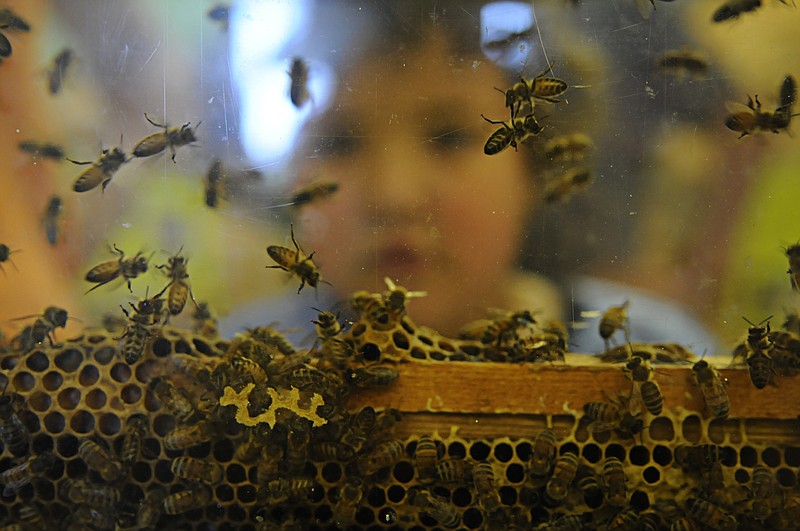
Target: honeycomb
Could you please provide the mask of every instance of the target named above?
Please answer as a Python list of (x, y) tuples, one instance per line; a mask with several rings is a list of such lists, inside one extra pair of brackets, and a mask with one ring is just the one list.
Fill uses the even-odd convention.
[[(214, 326), (202, 331), (163, 326), (147, 342), (143, 357), (131, 365), (122, 360), (119, 332), (88, 328), (80, 336), (52, 346), (42, 343), (25, 352), (8, 350), (1, 361), (4, 408), (0, 470), (3, 485), (0, 522), (28, 529), (439, 529), (665, 529), (689, 513), (699, 521), (678, 529), (797, 529), (797, 468), (800, 464), (797, 418), (736, 418), (716, 419), (701, 410), (668, 403), (659, 416), (647, 416), (643, 431), (630, 438), (614, 430), (593, 431), (590, 420), (570, 405), (570, 374), (578, 369), (564, 363), (560, 343), (552, 341), (546, 354), (537, 329), (534, 349), (506, 348), (502, 341), (447, 339), (414, 324), (404, 309), (373, 293), (374, 303), (346, 332), (323, 333), (313, 349), (297, 350), (268, 327), (253, 329), (228, 341), (216, 335)], [(419, 366), (437, 376), (436, 367), (499, 367), (522, 356), (532, 361), (518, 381), (535, 382), (538, 375), (559, 373), (563, 384), (557, 407), (540, 414), (508, 414), (501, 403), (479, 415), (390, 408), (373, 397), (391, 394)], [(690, 392), (689, 367), (670, 368), (668, 399)], [(31, 436), (25, 445), (9, 443), (15, 417)], [(607, 365), (594, 374), (620, 374), (619, 366)], [(785, 397), (792, 397), (790, 380), (780, 382)], [(27, 463), (21, 478), (12, 470)], [(618, 462), (623, 476), (612, 475)]]

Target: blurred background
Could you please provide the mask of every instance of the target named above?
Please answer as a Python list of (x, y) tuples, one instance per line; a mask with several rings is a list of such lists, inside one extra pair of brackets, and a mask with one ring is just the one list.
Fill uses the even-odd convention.
[[(165, 285), (167, 277), (154, 268), (134, 282), (134, 295), (118, 282), (84, 294), (92, 286), (82, 278), (92, 266), (115, 257), (108, 248), (113, 244), (132, 256), (141, 251), (158, 265), (181, 248), (188, 259), (193, 293), (223, 317), (250, 303), (295, 292), (297, 283), (263, 267), (271, 263), (264, 249), (273, 244), (290, 246), (288, 226), (296, 211), (288, 203), (296, 186), (294, 166), (305, 126), (328, 108), (337, 73), (358, 43), (352, 36), (371, 30), (368, 21), (347, 28), (325, 27), (325, 11), (337, 2), (244, 0), (222, 4), (197, 0), (23, 0), (1, 2), (31, 24), (30, 32), (3, 29), (14, 51), (0, 63), (0, 239), (13, 251), (0, 276), (0, 328), (11, 337), (27, 322), (12, 319), (41, 312), (48, 305), (64, 306), (73, 318), (66, 334), (93, 323)], [(551, 63), (574, 84), (592, 87), (569, 92), (570, 113), (555, 117), (588, 132), (593, 139), (594, 184), (565, 203), (545, 204), (532, 219), (520, 251), (519, 267), (555, 279), (566, 295), (567, 319), (581, 320), (580, 311), (606, 308), (571, 308), (569, 295), (581, 275), (619, 283), (619, 304), (630, 286), (681, 306), (718, 339), (718, 348), (725, 353), (747, 331), (742, 316), (756, 322), (773, 314), (776, 322), (799, 304), (790, 286), (784, 249), (800, 240), (800, 197), (797, 123), (779, 134), (766, 133), (741, 139), (724, 125), (729, 100), (741, 103), (756, 93), (768, 109), (776, 107), (780, 85), (786, 74), (800, 75), (800, 38), (797, 31), (798, 9), (774, 1), (731, 22), (711, 23), (723, 0), (655, 2), (655, 12), (636, 0), (589, 1), (539, 0), (532, 2), (493, 2), (497, 11), (475, 11), (509, 34), (518, 21), (530, 17), (529, 46), (518, 54), (476, 57), (475, 62), (493, 60), (513, 72), (531, 77)], [(57, 143), (71, 160), (95, 161), (103, 149), (121, 146), (128, 154), (137, 141), (160, 130), (146, 121), (144, 113), (155, 122), (177, 127), (190, 122), (198, 141), (178, 149), (175, 164), (167, 153), (123, 164), (106, 189), (75, 193), (71, 184), (87, 167), (23, 153), (18, 146), (24, 139)], [(701, 52), (711, 66), (700, 75), (673, 76), (657, 66), (665, 51), (685, 48)], [(289, 101), (290, 71), (295, 56), (310, 64), (308, 85), (314, 104), (298, 108)], [(204, 183), (213, 160), (220, 159), (230, 177), (225, 196), (214, 209), (206, 205)], [(67, 46), (74, 56), (57, 95), (48, 90), (48, 73), (55, 56)], [(54, 194), (63, 199), (57, 244), (49, 244), (44, 226), (46, 206)], [(263, 321), (293, 326), (278, 313), (263, 316)], [(300, 294), (309, 307), (316, 303), (313, 289)], [(486, 115), (501, 116), (503, 99)], [(436, 17), (435, 7), (419, 16)], [(478, 116), (474, 127), (487, 128)]]

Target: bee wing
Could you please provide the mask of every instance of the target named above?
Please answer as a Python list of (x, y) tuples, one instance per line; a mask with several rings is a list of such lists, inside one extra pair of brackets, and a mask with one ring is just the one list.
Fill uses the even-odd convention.
[(599, 420), (595, 420), (587, 426), (587, 431), (590, 433), (602, 433), (610, 431), (618, 427), (616, 423), (603, 422)]
[(628, 409), (632, 415), (637, 415), (642, 414), (645, 408), (641, 395), (641, 382), (634, 381), (628, 403)]
[(603, 312), (599, 310), (592, 310), (588, 311), (582, 311), (580, 312), (580, 316), (585, 319), (594, 319), (599, 318), (602, 314)]
[(753, 113), (753, 110), (748, 107), (747, 105), (740, 102), (730, 101), (726, 101), (725, 104), (726, 109), (732, 114), (745, 113)]

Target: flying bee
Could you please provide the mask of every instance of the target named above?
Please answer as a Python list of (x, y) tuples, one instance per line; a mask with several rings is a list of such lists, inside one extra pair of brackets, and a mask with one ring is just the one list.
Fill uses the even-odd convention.
[(135, 146), (132, 153), (134, 157), (149, 157), (160, 153), (169, 148), (171, 155), (171, 159), (175, 164), (176, 152), (176, 148), (193, 143), (197, 140), (194, 131), (190, 126), (191, 121), (179, 127), (169, 127), (152, 121), (145, 112), (145, 119), (155, 127), (164, 128), (163, 132), (155, 133), (147, 136), (138, 142)]
[(551, 429), (547, 428), (538, 433), (533, 444), (529, 467), (532, 476), (543, 477), (547, 475), (551, 469), (556, 458), (556, 448), (557, 438), (555, 434)]
[(396, 440), (392, 440), (379, 445), (368, 454), (359, 457), (357, 461), (357, 465), (360, 472), (365, 475), (371, 475), (386, 467), (394, 465), (405, 454), (405, 449), (402, 442)]
[(619, 436), (625, 438), (632, 438), (637, 434), (641, 433), (644, 428), (643, 422), (638, 416), (632, 414), (620, 404), (611, 402), (591, 402), (584, 404), (583, 409), (586, 416), (591, 421), (586, 429), (591, 433), (602, 433), (613, 430)]
[(8, 449), (11, 453), (17, 456), (27, 454), (28, 447), (30, 439), (30, 433), (17, 414), (14, 405), (14, 396), (6, 394), (7, 387), (9, 382), (7, 381), (0, 399), (0, 441), (2, 441), (4, 448)]
[(789, 275), (792, 288), (795, 292), (800, 292), (800, 244), (796, 244), (788, 247), (785, 252), (789, 262), (789, 268), (787, 272)]
[(78, 177), (73, 185), (74, 192), (85, 192), (93, 189), (102, 183), (102, 190), (104, 191), (114, 175), (122, 165), (130, 160), (120, 148), (116, 147), (110, 150), (106, 149), (102, 150), (100, 157), (95, 161), (78, 161), (68, 158), (65, 159), (77, 165), (92, 165)]
[(707, 501), (697, 498), (688, 498), (686, 502), (686, 507), (688, 516), (697, 521), (711, 528), (722, 531), (732, 531), (739, 528), (737, 520), (731, 515), (724, 511), (719, 507)]
[(627, 310), (630, 302), (627, 299), (622, 305), (609, 307), (601, 316), (599, 324), (599, 333), (605, 344), (605, 350), (609, 351), (609, 340), (617, 330), (622, 330), (624, 334), (626, 343), (629, 343), (628, 318)]
[(531, 137), (537, 135), (543, 131), (544, 127), (540, 125), (533, 113), (521, 118), (513, 118), (508, 122), (490, 120), (481, 114), (482, 118), (489, 123), (503, 126), (491, 134), (484, 146), (484, 153), (487, 155), (496, 155), (504, 150), (509, 146), (513, 146), (516, 152), (518, 143), (521, 143)]
[(408, 491), (408, 503), (412, 506), (418, 508), (420, 512), (427, 515), (435, 520), (441, 525), (447, 528), (456, 528), (461, 522), (461, 516), (455, 506), (433, 495), (427, 490), (422, 490), (412, 489)]
[(19, 144), (19, 149), (35, 158), (43, 158), (57, 160), (65, 159), (65, 154), (63, 148), (57, 144), (46, 142), (39, 142), (31, 140), (26, 141), (21, 141)]
[(292, 60), (291, 70), (288, 72), (291, 84), (289, 93), (291, 101), (297, 109), (301, 108), (311, 97), (308, 85), (308, 81), (309, 71), (307, 63), (302, 59), (297, 57)]
[(63, 82), (73, 58), (73, 52), (70, 48), (65, 48), (54, 58), (52, 68), (47, 72), (48, 88), (51, 95), (55, 95), (59, 93), (62, 87)]
[(658, 60), (658, 66), (664, 71), (680, 78), (691, 76), (698, 76), (703, 74), (708, 70), (709, 66), (708, 60), (699, 53), (686, 49), (666, 51)]
[(338, 499), (333, 509), (335, 524), (342, 528), (345, 528), (353, 523), (357, 509), (364, 495), (364, 483), (360, 478), (354, 477), (348, 477), (339, 491)]
[(591, 138), (584, 134), (580, 133), (560, 136), (547, 141), (544, 147), (544, 154), (550, 161), (557, 162), (575, 162), (583, 160), (587, 151), (591, 148), (593, 144)]
[(490, 513), (500, 507), (501, 503), (497, 488), (494, 470), (493, 466), (487, 462), (480, 462), (475, 465), (472, 470), (473, 485), (475, 489), (479, 504), (485, 513)]
[(141, 449), (142, 441), (146, 434), (147, 426), (147, 420), (141, 416), (134, 416), (129, 419), (126, 434), (120, 452), (120, 458), (124, 463), (131, 464), (137, 460)]
[(293, 232), (293, 225), (290, 225), (291, 237), (295, 250), (293, 250), (280, 246), (274, 245), (267, 247), (267, 253), (278, 265), (265, 267), (281, 269), (294, 275), (302, 281), (297, 293), (302, 290), (306, 283), (316, 289), (319, 282), (327, 282), (321, 279), (320, 274), (312, 259), (315, 253), (313, 252), (307, 256), (305, 255), (296, 241)]
[(736, 103), (732, 103), (727, 106), (731, 112), (725, 119), (725, 126), (730, 130), (741, 133), (739, 139), (750, 134), (766, 131), (770, 131), (777, 134), (783, 129), (787, 129), (794, 114), (791, 113), (791, 105), (778, 107), (775, 112), (763, 111), (757, 94), (754, 99), (749, 96), (746, 106)]
[(211, 424), (206, 421), (202, 421), (189, 426), (184, 426), (175, 428), (164, 437), (164, 446), (170, 450), (183, 450), (212, 440), (215, 432)]
[(219, 200), (227, 197), (227, 176), (220, 160), (215, 158), (206, 174), (205, 185), (205, 204), (211, 208), (216, 208), (219, 204)]
[(137, 529), (151, 529), (155, 528), (161, 516), (164, 500), (167, 496), (166, 490), (160, 487), (156, 487), (147, 491), (144, 496), (139, 505), (136, 516), (136, 523)]
[(120, 500), (120, 493), (119, 489), (111, 485), (99, 484), (82, 481), (67, 480), (65, 487), (66, 494), (68, 499), (75, 504), (85, 504), (92, 507), (111, 507), (117, 504)]
[(41, 454), (28, 458), (24, 463), (8, 469), (0, 473), (0, 483), (5, 485), (3, 492), (3, 497), (9, 497), (31, 482), (35, 478), (39, 477), (54, 465), (55, 458), (52, 452), (48, 451)]
[(768, 519), (772, 512), (772, 504), (775, 493), (776, 483), (775, 479), (771, 471), (762, 465), (756, 465), (752, 473), (752, 486), (751, 490), (752, 496), (752, 502), (750, 510), (750, 515), (757, 520), (764, 521)]
[(628, 504), (627, 493), (627, 479), (621, 461), (615, 457), (606, 457), (603, 465), (603, 469), (602, 473), (606, 490), (606, 498), (608, 505), (616, 507), (626, 506)]
[[(770, 337), (770, 327), (769, 320), (772, 316), (763, 320), (758, 324), (753, 323), (745, 318), (743, 319), (751, 325), (748, 330), (748, 336), (746, 342), (748, 350), (746, 361), (752, 383), (758, 389), (763, 389), (769, 382), (773, 374), (772, 358), (771, 354), (774, 348), (774, 344)], [(766, 326), (760, 326), (766, 321)]]
[(16, 31), (28, 32), (31, 28), (29, 24), (12, 10), (9, 8), (5, 7), (0, 9), (0, 28), (7, 30)]
[(337, 192), (339, 188), (339, 183), (334, 181), (318, 180), (297, 189), (292, 192), (290, 201), (292, 205), (297, 207), (307, 205), (311, 203), (315, 203), (323, 200), (329, 198)]
[(570, 452), (566, 452), (557, 459), (552, 476), (548, 481), (545, 492), (548, 499), (553, 502), (560, 503), (566, 498), (569, 488), (577, 473), (579, 463), (579, 459), (577, 455)]
[(223, 31), (227, 31), (229, 22), (230, 6), (226, 4), (217, 4), (210, 9), (207, 13), (208, 18), (213, 21), (219, 23)]
[(116, 481), (123, 474), (123, 470), (119, 463), (109, 455), (105, 449), (97, 443), (89, 439), (85, 439), (80, 445), (78, 451), (79, 457), (84, 460), (87, 467), (98, 472), (104, 481), (111, 482)]
[(719, 418), (727, 418), (730, 410), (730, 404), (726, 389), (726, 385), (715, 368), (711, 367), (706, 361), (701, 359), (693, 365), (692, 370), (694, 374), (695, 384), (699, 387), (705, 403), (707, 407), (714, 417)]
[(359, 388), (382, 387), (389, 387), (400, 375), (394, 367), (387, 365), (369, 365), (365, 367), (353, 369), (347, 372), (347, 380), (349, 384)]
[(2, 265), (5, 262), (9, 262), (17, 269), (15, 264), (10, 259), (11, 255), (21, 251), (18, 249), (12, 251), (5, 243), (0, 243), (0, 269), (5, 275), (5, 270)]
[(58, 242), (62, 223), (61, 218), (63, 211), (63, 202), (60, 197), (54, 195), (49, 200), (41, 220), (48, 242), (52, 245), (56, 245)]
[(625, 372), (627, 377), (632, 380), (633, 384), (632, 396), (637, 389), (645, 406), (650, 413), (655, 416), (660, 415), (663, 408), (663, 397), (657, 382), (655, 381), (654, 374), (649, 362), (639, 357), (632, 357), (629, 362), (625, 365)]
[(270, 481), (258, 492), (259, 499), (272, 504), (277, 504), (285, 501), (291, 498), (303, 498), (308, 496), (317, 487), (317, 483), (310, 479), (300, 478), (296, 478), (290, 479), (282, 478)]
[(588, 167), (577, 167), (569, 169), (564, 173), (549, 181), (545, 187), (544, 196), (546, 202), (565, 202), (569, 200), (573, 194), (585, 189), (593, 183), (593, 177), (591, 171)]
[(205, 461), (189, 457), (184, 456), (172, 459), (171, 470), (177, 476), (186, 479), (212, 485), (218, 483), (223, 479), (224, 471), (222, 466), (218, 463)]
[(183, 387), (177, 387), (168, 380), (162, 377), (156, 377), (151, 380), (150, 387), (161, 403), (180, 421), (186, 423), (195, 415), (195, 409), (189, 397), (189, 392)]
[(126, 280), (130, 292), (132, 292), (131, 280), (135, 278), (140, 274), (147, 272), (149, 259), (145, 258), (140, 251), (133, 258), (126, 258), (125, 253), (114, 244), (112, 250), (120, 255), (118, 259), (114, 259), (103, 262), (91, 268), (85, 277), (86, 281), (95, 283), (97, 284), (86, 292), (86, 294), (120, 277)]
[(167, 299), (167, 306), (171, 315), (180, 315), (190, 295), (193, 301), (194, 299), (189, 282), (189, 277), (187, 269), (188, 259), (180, 256), (181, 248), (176, 255), (169, 257), (167, 265), (155, 266), (159, 269), (166, 269), (165, 273), (170, 279), (168, 285), (155, 297), (158, 297), (168, 290)]
[[(714, 12), (712, 16), (712, 22), (722, 22), (727, 20), (736, 19), (744, 13), (754, 11), (762, 6), (762, 0), (728, 0)], [(785, 5), (789, 5), (788, 0), (778, 0)]]
[(209, 488), (204, 485), (198, 484), (194, 484), (189, 489), (171, 494), (163, 500), (163, 506), (165, 514), (174, 515), (181, 514), (188, 511), (201, 508), (206, 505), (211, 501), (211, 492)]
[(414, 464), (417, 474), (417, 481), (421, 484), (429, 484), (436, 480), (438, 476), (437, 472), (438, 462), (438, 449), (435, 442), (430, 436), (424, 435), (418, 439), (414, 455)]
[(575, 481), (583, 496), (584, 502), (589, 508), (594, 509), (598, 508), (604, 502), (604, 493), (600, 482), (600, 478), (596, 472), (590, 467), (586, 465), (579, 465), (575, 477)]

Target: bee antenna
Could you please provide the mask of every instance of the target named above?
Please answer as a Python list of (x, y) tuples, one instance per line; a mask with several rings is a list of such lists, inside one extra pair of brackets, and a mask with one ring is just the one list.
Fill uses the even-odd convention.
[(746, 317), (742, 316), (743, 320), (744, 320), (749, 324), (752, 326), (759, 326), (757, 325), (748, 319)]
[(767, 322), (775, 316), (773, 315), (771, 315), (764, 319), (763, 319), (759, 322), (759, 326), (764, 323)]

